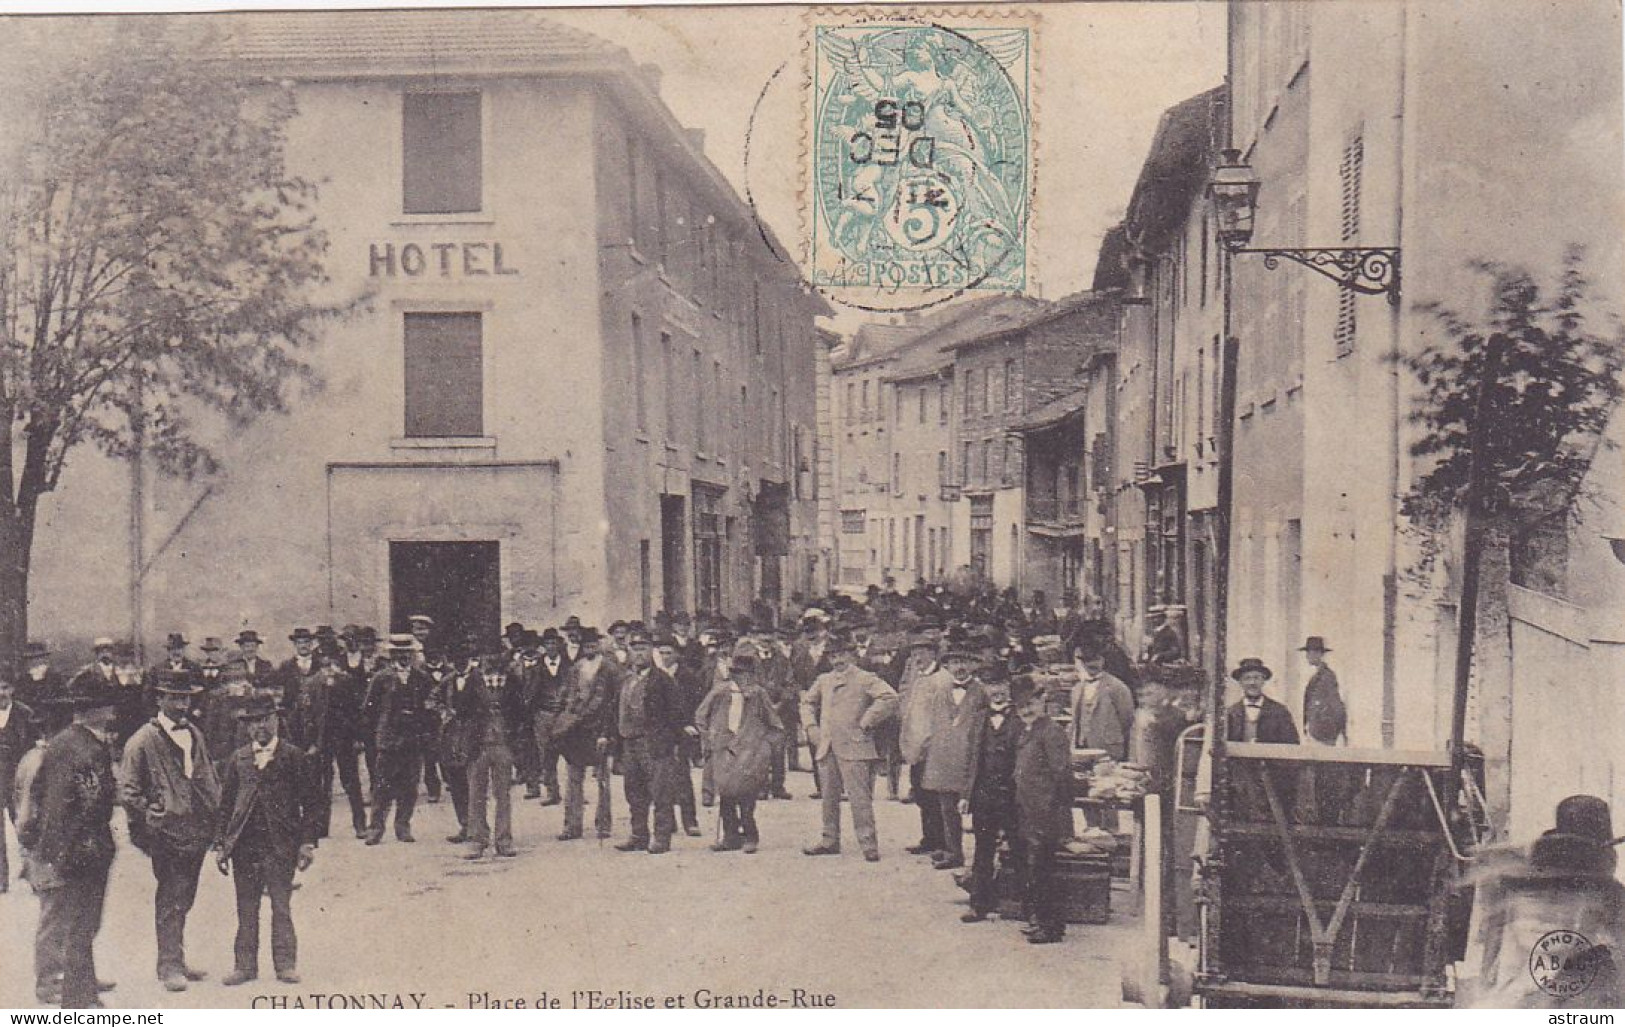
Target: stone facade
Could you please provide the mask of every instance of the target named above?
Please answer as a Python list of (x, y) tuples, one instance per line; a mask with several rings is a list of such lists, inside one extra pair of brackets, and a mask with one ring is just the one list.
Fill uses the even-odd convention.
[[(573, 613), (600, 623), (665, 607), (745, 612), (758, 591), (806, 589), (817, 566), (814, 318), (828, 308), (768, 252), (747, 209), (658, 98), (657, 83), (614, 47), (526, 11), (234, 16), (222, 19), (242, 68), (295, 81), (299, 112), (288, 128), (288, 167), (322, 183), (318, 217), (331, 239), (329, 267), (335, 293), (371, 296), (365, 313), (333, 327), (311, 358), (325, 385), (296, 399), (292, 412), (217, 437), (223, 472), (210, 480), (177, 483), (81, 452), (43, 510), (32, 590), (34, 632), (62, 644), (94, 634), (128, 632), (149, 646), (167, 630), (226, 636), (249, 624), (271, 636), (297, 624), (358, 622), (401, 628), (407, 605), (431, 607), (450, 625), (493, 635), (503, 621), (554, 623)], [(466, 110), (462, 210), (414, 213), (412, 119), (425, 94), (456, 97)], [(457, 327), (460, 349), (433, 335), (428, 351), (413, 351), (412, 326)]]

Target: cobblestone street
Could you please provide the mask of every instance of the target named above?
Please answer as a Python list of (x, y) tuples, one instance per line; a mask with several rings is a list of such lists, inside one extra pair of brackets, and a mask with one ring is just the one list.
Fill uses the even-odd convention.
[[(756, 856), (707, 852), (716, 811), (701, 809), (705, 839), (678, 837), (670, 855), (622, 854), (610, 846), (625, 835), (620, 778), (615, 779), (616, 839), (557, 843), (561, 811), (525, 801), (515, 813), (519, 858), (468, 863), (444, 838), (454, 827), (449, 802), (421, 806), (414, 820), (415, 846), (388, 840), (373, 850), (346, 836), (325, 841), (293, 902), (300, 938), (300, 986), (278, 985), (270, 971), (268, 905), (263, 918), (261, 980), (229, 990), (217, 982), (230, 968), (234, 917), (231, 887), (208, 862), (188, 929), (188, 959), (211, 977), (184, 994), (166, 994), (154, 976), (153, 881), (146, 858), (128, 845), (118, 816), (120, 846), (97, 950), (99, 975), (119, 984), (106, 998), (112, 1007), (244, 1007), (258, 995), (315, 1005), (317, 996), (339, 995), (389, 1003), (463, 1006), (472, 992), (533, 1001), (544, 992), (569, 1006), (576, 991), (683, 997), (691, 1009), (701, 988), (722, 996), (766, 992), (789, 1004), (798, 988), (808, 996), (832, 994), (841, 1007), (1111, 1006), (1118, 1002), (1118, 959), (1132, 919), (1120, 908), (1109, 926), (1074, 926), (1059, 946), (1025, 945), (1014, 922), (961, 925), (964, 895), (946, 873), (900, 851), (917, 836), (915, 807), (882, 799), (876, 803), (884, 860), (867, 865), (849, 839), (840, 857), (808, 858), (799, 849), (817, 838), (818, 812), (807, 775), (791, 775), (794, 800), (762, 803), (758, 811), (764, 846)], [(15, 881), (0, 902), (0, 1007), (32, 1007), (31, 944), (38, 905), (26, 883)], [(1126, 907), (1126, 893), (1117, 889), (1113, 902)]]

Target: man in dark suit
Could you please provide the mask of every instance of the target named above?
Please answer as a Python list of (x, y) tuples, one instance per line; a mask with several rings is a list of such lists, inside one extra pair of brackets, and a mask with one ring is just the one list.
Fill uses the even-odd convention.
[[(538, 673), (537, 668), (542, 660), (542, 635), (533, 629), (524, 629), (512, 638), (512, 648), (507, 668), (509, 686), (518, 689), (523, 703), (529, 703), (526, 681)], [(514, 736), (516, 773), (525, 786), (524, 799), (541, 798), (541, 772), (533, 721), (527, 709)]]
[(177, 674), (185, 675), (189, 678), (197, 674), (200, 668), (196, 662), (187, 657), (186, 653), (190, 644), (182, 632), (171, 632), (166, 636), (166, 658), (158, 664), (152, 667), (149, 672), (155, 679), (158, 672), (164, 670)]
[(447, 685), (446, 702), (452, 714), (446, 732), (452, 747), (464, 749), (468, 758), (464, 779), (469, 790), (466, 839), (474, 844), (464, 859), (479, 860), (494, 839), (487, 815), (488, 802), (495, 801), (495, 847), (498, 857), (516, 856), (512, 834), (513, 726), (524, 718), (522, 699), (517, 686), (510, 687), (500, 672), (487, 676), (482, 672), (476, 646), (467, 641), (462, 648), (460, 668)]
[(966, 777), (961, 788), (960, 812), (972, 815), (975, 846), (970, 883), (970, 911), (961, 916), (962, 923), (984, 922), (998, 904), (995, 857), (1002, 842), (1011, 847), (1013, 855), (1019, 852), (1016, 818), (1015, 779), (1016, 746), (1022, 727), (1011, 707), (1011, 683), (1007, 680), (996, 680), (986, 683), (986, 708), (976, 713), (977, 723)]
[(41, 891), (42, 917), (60, 918), (64, 938), (62, 1008), (100, 1008), (100, 987), (94, 966), (94, 942), (101, 925), (108, 875), (116, 850), (110, 826), (117, 795), (112, 756), (113, 733), (123, 692), (83, 673), (64, 693), (61, 704), (73, 710), (73, 723), (50, 741), (30, 790), (31, 811), (19, 834), (41, 871), (30, 879)]
[(1071, 789), (1070, 748), (1065, 730), (1046, 716), (1043, 695), (1028, 678), (1019, 678), (1012, 684), (1012, 698), (1023, 726), (1017, 742), (1014, 777), (1018, 831), (1020, 835), (1024, 903), (1031, 921), (1024, 931), (1030, 944), (1048, 944), (1060, 941), (1065, 933), (1064, 907), (1056, 880), (1055, 853), (1071, 831)]
[(297, 984), (297, 941), (291, 911), (294, 875), (313, 863), (322, 810), (318, 764), (306, 753), (278, 737), (279, 721), (276, 705), (269, 697), (259, 697), (240, 711), (251, 739), (225, 765), (215, 849), (216, 865), (222, 874), (233, 876), (238, 920), (234, 949), (234, 969), (221, 983), (232, 987), (258, 978), (260, 904), (263, 896), (269, 896), (272, 910), (272, 954), (277, 980), (285, 984)]
[(17, 765), (36, 741), (35, 714), (29, 707), (14, 700), (15, 689), (11, 679), (0, 669), (0, 803), (4, 808), (4, 814), (0, 816), (0, 895), (8, 890), (10, 878), (6, 836), (6, 823), (9, 818), (15, 824), (17, 812), (13, 796), (13, 786)]
[[(616, 712), (614, 742), (618, 749), (630, 819), (630, 838), (615, 847), (620, 851), (646, 851), (654, 855), (669, 852), (671, 839), (676, 831), (676, 776), (679, 771), (679, 741), (687, 720), (683, 715), (675, 681), (665, 668), (676, 663), (676, 640), (666, 631), (654, 636), (641, 629), (630, 636), (634, 669), (621, 688)], [(651, 838), (649, 820), (652, 805), (654, 826)]]
[(25, 649), (24, 675), (17, 683), (16, 700), (38, 712), (52, 701), (55, 694), (65, 683), (63, 676), (51, 667), (49, 646), (41, 641), (29, 641)]
[(564, 677), (572, 661), (565, 655), (565, 640), (557, 630), (548, 627), (540, 636), (541, 653), (540, 658), (523, 666), (521, 685), (526, 711), (531, 723), (531, 735), (534, 740), (534, 759), (540, 784), (546, 790), (540, 805), (551, 806), (561, 803), (558, 774), (559, 754), (555, 746), (552, 727), (562, 709)]
[(1229, 707), (1226, 718), (1226, 737), (1228, 741), (1276, 744), (1299, 744), (1299, 736), (1288, 708), (1263, 694), (1264, 685), (1272, 676), (1272, 671), (1258, 657), (1243, 658), (1231, 675), (1242, 687), (1245, 697)]
[(377, 672), (371, 680), (363, 708), (363, 722), (376, 750), (376, 773), (373, 779), (371, 823), (366, 845), (381, 843), (391, 804), (396, 806), (395, 834), (398, 841), (409, 843), (416, 841), (411, 832), (411, 820), (416, 801), (417, 784), (422, 772), (423, 749), (431, 724), (438, 721), (439, 709), (431, 679), (415, 662), (416, 652), (415, 641), (410, 635), (392, 634), (389, 645), (390, 664)]
[[(285, 711), (294, 711), (300, 708), (302, 694), (308, 688), (318, 687), (318, 677), (326, 661), (316, 653), (317, 638), (309, 628), (299, 626), (288, 637), (294, 646), (295, 654), (277, 668), (275, 678), (280, 694), (280, 703)], [(308, 742), (290, 732), (290, 740), (299, 745), (306, 746)], [(295, 724), (291, 718), (287, 724), (291, 729)]]
[(276, 687), (279, 683), (275, 679), (275, 667), (271, 662), (259, 656), (262, 640), (255, 630), (245, 629), (234, 639), (239, 649), (238, 654), (227, 664), (227, 676), (245, 682), (252, 690), (262, 690)]
[(1326, 664), (1326, 656), (1331, 650), (1322, 636), (1309, 636), (1301, 649), (1308, 663), (1314, 670), (1304, 689), (1303, 723), (1305, 732), (1312, 741), (1324, 745), (1333, 746), (1347, 741), (1347, 711), (1340, 694), (1337, 674)]

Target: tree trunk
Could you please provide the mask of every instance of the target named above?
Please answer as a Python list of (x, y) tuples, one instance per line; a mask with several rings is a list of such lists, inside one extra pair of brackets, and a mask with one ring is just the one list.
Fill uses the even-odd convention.
[(35, 500), (25, 500), (26, 508), (13, 503), (7, 495), (0, 498), (0, 672), (21, 673), (23, 656), (28, 633), (28, 592)]
[(1483, 524), (1482, 561), (1477, 599), (1478, 611), (1474, 643), (1473, 671), (1477, 683), (1479, 718), (1478, 733), (1485, 759), (1486, 798), (1493, 839), (1505, 839), (1508, 826), (1512, 793), (1513, 689), (1511, 630), (1509, 604), (1510, 582), (1510, 533), (1504, 516), (1487, 515)]

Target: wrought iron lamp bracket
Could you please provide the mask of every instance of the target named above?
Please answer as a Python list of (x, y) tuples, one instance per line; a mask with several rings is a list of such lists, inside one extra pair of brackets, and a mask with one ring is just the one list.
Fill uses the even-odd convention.
[(1266, 269), (1276, 269), (1283, 258), (1297, 263), (1357, 292), (1369, 295), (1386, 295), (1391, 303), (1398, 303), (1400, 291), (1400, 249), (1396, 247), (1345, 247), (1323, 248), (1236, 247), (1232, 252), (1263, 255)]

